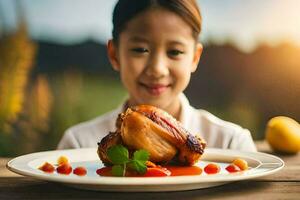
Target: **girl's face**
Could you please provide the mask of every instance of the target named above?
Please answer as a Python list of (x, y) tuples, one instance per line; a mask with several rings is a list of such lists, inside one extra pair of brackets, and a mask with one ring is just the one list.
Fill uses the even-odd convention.
[(129, 105), (146, 104), (150, 104), (162, 108), (174, 115), (174, 109), (178, 109), (179, 103), (178, 96), (187, 86), (190, 80), (190, 74), (196, 70), (202, 50), (201, 44), (196, 44), (192, 34), (192, 29), (181, 17), (174, 13), (164, 9), (159, 8), (155, 8), (142, 13), (133, 18), (126, 24), (126, 28), (122, 31), (119, 37), (119, 42), (118, 46), (114, 46), (111, 40), (108, 44), (109, 57), (115, 70), (120, 71), (121, 79), (129, 94)]

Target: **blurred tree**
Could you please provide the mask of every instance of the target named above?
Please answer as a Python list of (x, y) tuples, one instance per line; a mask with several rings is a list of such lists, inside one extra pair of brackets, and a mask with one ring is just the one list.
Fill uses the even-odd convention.
[(37, 77), (28, 89), (26, 93), (26, 98), (24, 102), (24, 108), (22, 113), (15, 127), (18, 133), (17, 138), (15, 152), (22, 154), (32, 152), (44, 145), (42, 140), (44, 136), (49, 130), (49, 123), (51, 110), (52, 106), (53, 98), (46, 75), (39, 74)]
[(27, 34), (26, 25), (22, 23), (16, 33), (8, 36), (3, 37), (0, 41), (0, 128), (1, 132), (8, 133), (10, 132), (11, 124), (17, 120), (18, 116), (22, 110), (23, 103), (24, 99), (24, 93), (28, 80), (28, 76), (32, 68), (35, 54), (36, 50), (36, 45), (29, 40)]
[(14, 137), (7, 136), (13, 133), (15, 128), (14, 126), (23, 110), (26, 90), (30, 73), (32, 69), (37, 47), (28, 37), (26, 25), (22, 12), (20, 1), (16, 1), (16, 5), (18, 10), (20, 22), (17, 30), (9, 35), (5, 35), (0, 38), (0, 153), (4, 155), (7, 150), (5, 147), (9, 146)]
[(28, 93), (29, 94), (26, 102), (26, 106), (29, 117), (28, 116), (30, 123), (34, 128), (34, 129), (40, 132), (44, 132), (48, 131), (49, 127), (49, 114), (51, 111), (52, 104), (53, 100), (53, 98), (49, 85), (47, 78), (45, 75), (40, 74), (35, 81), (35, 83), (32, 88)]

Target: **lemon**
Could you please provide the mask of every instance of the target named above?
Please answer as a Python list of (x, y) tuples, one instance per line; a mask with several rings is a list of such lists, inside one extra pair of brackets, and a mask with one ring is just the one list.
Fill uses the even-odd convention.
[(298, 122), (291, 118), (283, 116), (279, 116), (271, 119), (269, 121), (266, 128), (266, 139), (272, 148), (276, 151), (286, 153), (292, 153), (290, 154), (297, 153), (300, 149), (300, 125)]

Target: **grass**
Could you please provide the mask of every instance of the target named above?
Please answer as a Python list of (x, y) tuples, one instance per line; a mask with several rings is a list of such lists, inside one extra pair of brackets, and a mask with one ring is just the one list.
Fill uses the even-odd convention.
[(58, 76), (52, 79), (50, 84), (53, 89), (54, 99), (55, 99), (51, 116), (50, 136), (54, 139), (48, 141), (46, 147), (51, 149), (55, 148), (62, 135), (67, 128), (78, 123), (92, 119), (114, 109), (124, 101), (126, 97), (126, 92), (121, 83), (116, 79), (87, 75), (76, 75), (72, 75), (71, 79), (64, 77)]
[[(47, 76), (50, 92), (52, 98), (50, 111), (48, 114), (48, 129), (43, 131), (35, 129), (29, 115), (20, 116), (18, 121), (13, 124), (13, 128), (11, 134), (2, 134), (0, 130), (0, 156), (15, 156), (27, 153), (55, 149), (60, 139), (67, 128), (78, 123), (92, 119), (105, 113), (119, 106), (126, 98), (127, 93), (118, 79), (84, 74), (77, 72), (67, 72), (59, 75)], [(35, 106), (31, 96), (29, 94), (27, 101), (31, 106)], [(25, 114), (28, 108), (24, 105), (23, 111)], [(33, 109), (38, 112), (40, 108)]]

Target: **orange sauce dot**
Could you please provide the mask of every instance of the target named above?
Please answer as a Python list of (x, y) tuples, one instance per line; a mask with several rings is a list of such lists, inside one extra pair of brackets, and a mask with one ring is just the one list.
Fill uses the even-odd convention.
[(198, 175), (202, 174), (202, 169), (200, 167), (194, 166), (167, 166), (166, 168), (171, 172), (171, 176), (176, 176), (193, 175)]
[(239, 158), (237, 159), (235, 159), (232, 163), (238, 167), (239, 167), (239, 169), (243, 170), (247, 170), (248, 168), (248, 164), (246, 160)]
[(69, 163), (69, 161), (67, 157), (65, 156), (60, 156), (57, 160), (57, 164), (60, 165), (64, 164)]

